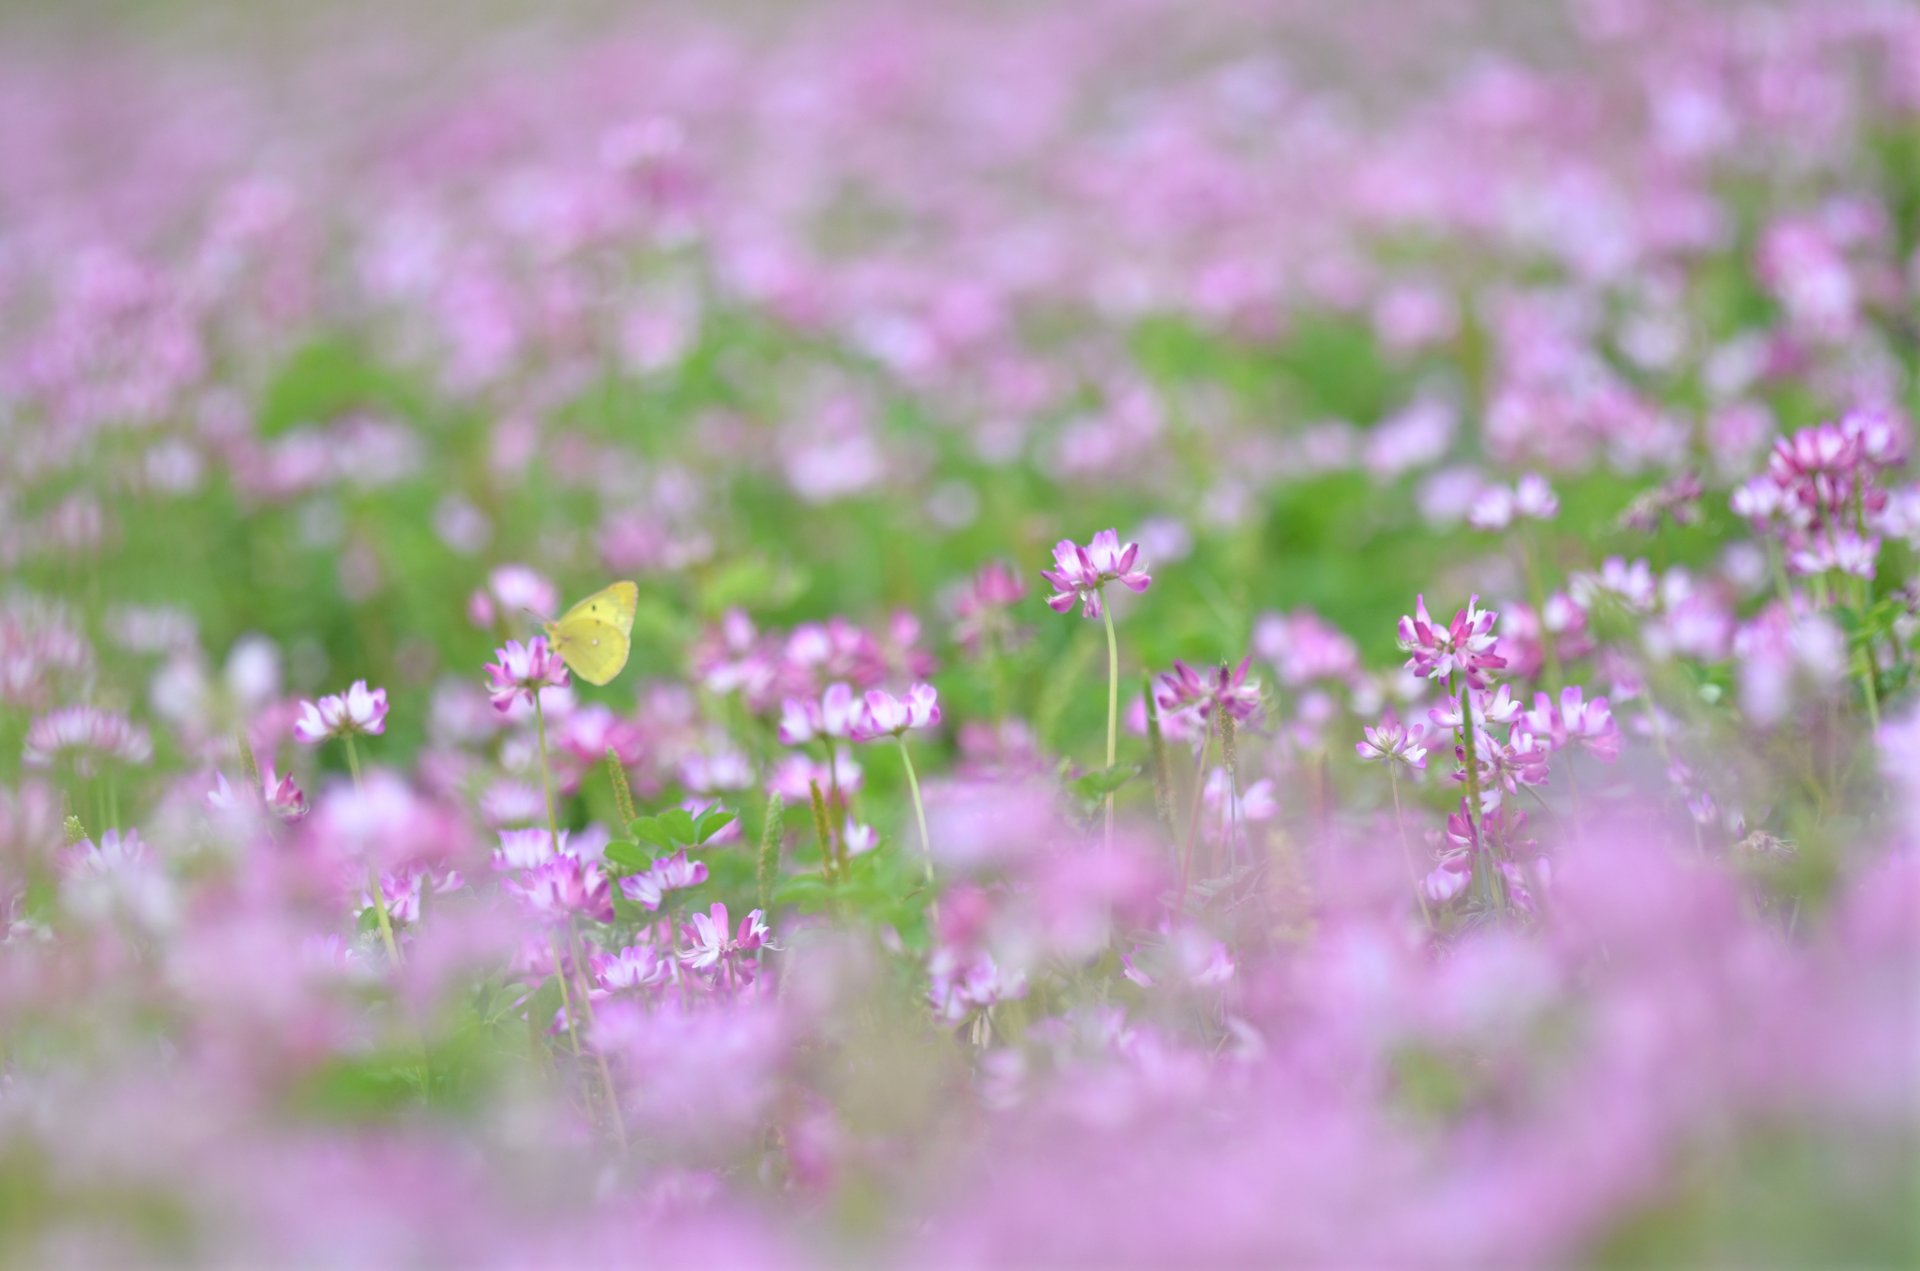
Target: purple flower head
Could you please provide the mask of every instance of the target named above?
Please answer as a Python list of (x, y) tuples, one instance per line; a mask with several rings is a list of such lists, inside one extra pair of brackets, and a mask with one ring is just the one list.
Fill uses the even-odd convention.
[(1377, 726), (1365, 726), (1365, 740), (1356, 744), (1356, 751), (1362, 760), (1404, 764), (1411, 768), (1424, 770), (1428, 751), (1424, 743), (1427, 739), (1427, 726), (1418, 724), (1407, 726), (1389, 718)]
[(1007, 612), (1027, 595), (1027, 585), (1008, 563), (996, 560), (988, 562), (964, 586), (954, 603), (956, 640), (965, 648), (975, 649), (988, 640), (1006, 641), (1014, 632)]
[(891, 736), (899, 736), (910, 730), (929, 728), (940, 722), (941, 714), (937, 701), (937, 692), (930, 684), (915, 684), (909, 691), (904, 702), (883, 690), (871, 690), (867, 692), (852, 725), (851, 734), (854, 740), (863, 742)]
[(586, 864), (570, 856), (555, 856), (525, 872), (508, 886), (537, 913), (547, 918), (562, 919), (575, 914), (604, 922), (613, 920), (611, 894), (605, 877), (598, 865)]
[(215, 786), (204, 798), (209, 809), (219, 812), (234, 813), (262, 809), (283, 822), (297, 821), (305, 817), (309, 809), (303, 792), (290, 776), (279, 776), (270, 765), (262, 772), (258, 803), (252, 803), (234, 791), (223, 773), (215, 773)]
[(557, 841), (546, 827), (503, 829), (498, 832), (499, 845), (492, 856), (495, 869), (531, 869), (559, 856), (572, 856), (568, 846), (568, 831), (560, 830)]
[(790, 698), (783, 701), (779, 735), (783, 744), (791, 746), (803, 745), (817, 738), (842, 739), (850, 735), (858, 704), (850, 686), (844, 682), (837, 682), (828, 686), (817, 703)]
[(672, 979), (674, 970), (671, 960), (663, 957), (651, 944), (624, 947), (617, 954), (605, 953), (588, 954), (587, 961), (598, 990), (610, 992), (658, 987)]
[(544, 636), (536, 636), (524, 645), (516, 640), (510, 640), (496, 651), (497, 662), (486, 664), (488, 694), (497, 711), (508, 711), (518, 699), (531, 703), (542, 689), (566, 687), (570, 681), (564, 661), (550, 649)]
[(652, 911), (659, 910), (666, 893), (699, 885), (708, 880), (708, 868), (704, 862), (689, 861), (683, 849), (673, 855), (659, 859), (645, 872), (620, 879), (621, 892), (628, 899)]
[(47, 768), (66, 763), (83, 775), (92, 773), (94, 761), (102, 759), (137, 765), (148, 763), (153, 753), (149, 731), (119, 714), (84, 705), (57, 708), (35, 719), (27, 730), (22, 757), (23, 764), (30, 768)]
[(1096, 619), (1102, 615), (1102, 589), (1107, 582), (1117, 582), (1137, 593), (1144, 592), (1152, 582), (1149, 574), (1137, 566), (1138, 543), (1120, 545), (1116, 529), (1098, 531), (1087, 546), (1082, 547), (1063, 539), (1054, 548), (1054, 570), (1041, 570), (1041, 577), (1055, 590), (1046, 603), (1056, 612), (1066, 614), (1079, 602), (1083, 616)]
[(558, 589), (540, 573), (526, 565), (508, 564), (493, 569), (485, 587), (475, 590), (469, 598), (468, 615), (474, 627), (489, 628), (501, 619), (525, 611), (538, 615), (552, 615), (557, 608), (560, 599)]
[(318, 745), (330, 739), (358, 735), (379, 735), (384, 732), (388, 706), (385, 688), (369, 690), (365, 680), (356, 680), (345, 693), (325, 696), (316, 701), (302, 701), (293, 730), (295, 738), (304, 744)]
[(1585, 701), (1583, 689), (1576, 684), (1562, 689), (1557, 705), (1546, 693), (1535, 693), (1534, 708), (1522, 717), (1520, 727), (1556, 751), (1578, 742), (1602, 759), (1610, 762), (1618, 757), (1621, 737), (1605, 696)]
[(770, 933), (761, 910), (755, 909), (742, 919), (736, 932), (729, 930), (730, 916), (726, 904), (715, 902), (706, 913), (695, 913), (682, 932), (683, 949), (679, 956), (692, 969), (709, 969), (740, 953), (746, 953), (771, 946)]
[(1161, 686), (1155, 697), (1161, 710), (1170, 714), (1194, 709), (1202, 719), (1211, 719), (1216, 708), (1240, 723), (1245, 723), (1259, 711), (1261, 700), (1259, 681), (1248, 682), (1246, 677), (1250, 662), (1249, 656), (1231, 670), (1223, 661), (1212, 673), (1203, 675), (1176, 659), (1173, 671), (1161, 676)]
[(1499, 614), (1478, 608), (1478, 595), (1472, 596), (1465, 608), (1457, 612), (1451, 624), (1442, 628), (1429, 615), (1422, 596), (1417, 597), (1415, 615), (1399, 620), (1399, 646), (1410, 655), (1405, 667), (1416, 675), (1435, 680), (1451, 680), (1457, 674), (1470, 686), (1483, 689), (1489, 686), (1489, 672), (1506, 667), (1506, 659), (1496, 652), (1498, 642), (1492, 631)]

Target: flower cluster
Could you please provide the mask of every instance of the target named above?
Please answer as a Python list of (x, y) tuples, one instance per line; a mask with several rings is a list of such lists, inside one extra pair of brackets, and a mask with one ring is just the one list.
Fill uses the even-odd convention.
[(385, 689), (369, 689), (364, 679), (354, 682), (345, 693), (326, 696), (317, 701), (303, 701), (292, 731), (295, 738), (304, 744), (317, 745), (330, 739), (362, 735), (379, 735), (385, 732), (388, 703)]
[(1445, 626), (1435, 623), (1429, 615), (1422, 596), (1417, 597), (1415, 614), (1401, 617), (1398, 630), (1400, 648), (1410, 655), (1405, 668), (1421, 678), (1445, 681), (1452, 692), (1456, 679), (1473, 689), (1486, 689), (1491, 673), (1508, 665), (1498, 650), (1498, 641), (1492, 632), (1499, 615), (1496, 611), (1480, 609), (1477, 594)]
[(510, 710), (518, 703), (533, 704), (538, 694), (549, 688), (566, 688), (570, 682), (569, 673), (561, 657), (550, 649), (544, 636), (535, 636), (525, 644), (510, 639), (494, 653), (497, 661), (486, 665), (488, 695), (495, 709), (504, 712)]
[(1053, 590), (1046, 603), (1057, 613), (1068, 613), (1078, 603), (1084, 618), (1102, 617), (1104, 587), (1115, 582), (1135, 593), (1145, 592), (1151, 584), (1150, 575), (1138, 565), (1139, 548), (1137, 543), (1120, 544), (1116, 530), (1108, 529), (1096, 533), (1088, 545), (1080, 546), (1069, 540), (1061, 540), (1053, 549), (1054, 569), (1041, 571), (1041, 576)]
[(1889, 495), (1882, 482), (1889, 471), (1905, 461), (1904, 432), (1888, 414), (1858, 410), (1835, 422), (1804, 429), (1776, 442), (1764, 472), (1737, 488), (1730, 499), (1734, 512), (1781, 541), (1790, 568), (1803, 576), (1835, 572), (1872, 580), (1884, 531), (1903, 526), (1888, 523)]

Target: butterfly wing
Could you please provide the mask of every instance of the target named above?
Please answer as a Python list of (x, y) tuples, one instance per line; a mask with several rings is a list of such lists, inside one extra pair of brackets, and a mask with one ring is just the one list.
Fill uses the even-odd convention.
[(574, 674), (596, 686), (606, 685), (622, 671), (630, 655), (630, 633), (637, 609), (637, 585), (623, 580), (581, 600), (547, 628), (551, 644)]
[(630, 638), (617, 628), (592, 618), (573, 618), (555, 624), (554, 646), (572, 672), (587, 682), (598, 686), (608, 684), (624, 668), (630, 653)]
[(638, 592), (636, 583), (621, 580), (579, 601), (567, 611), (555, 625), (564, 627), (569, 621), (581, 618), (591, 619), (615, 628), (624, 636), (630, 635), (637, 609)]

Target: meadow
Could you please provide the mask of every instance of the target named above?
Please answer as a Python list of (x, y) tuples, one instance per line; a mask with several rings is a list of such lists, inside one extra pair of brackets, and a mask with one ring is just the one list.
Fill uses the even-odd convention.
[(1041, 4), (256, 11), (189, 0), (0, 27), (0, 1266), (1418, 1267), (1901, 1266), (1920, 1260), (1920, 594), (1913, 419), (1920, 402), (1920, 9), (1887, 0)]

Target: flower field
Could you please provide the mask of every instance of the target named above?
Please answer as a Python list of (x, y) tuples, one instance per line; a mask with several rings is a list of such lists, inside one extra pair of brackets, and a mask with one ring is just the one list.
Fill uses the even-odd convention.
[(0, 1266), (1410, 1267), (1912, 1266), (1920, 1256), (1920, 197), (1920, 10), (1896, 0), (1231, 0), (997, 4), (328, 9), (163, 1), (0, 20)]

